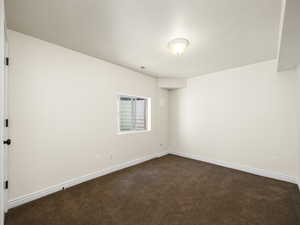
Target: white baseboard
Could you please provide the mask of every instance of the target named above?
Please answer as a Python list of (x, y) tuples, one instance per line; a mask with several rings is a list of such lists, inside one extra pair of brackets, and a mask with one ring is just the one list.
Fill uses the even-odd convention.
[(257, 175), (274, 179), (288, 182), (293, 183), (298, 185), (300, 191), (300, 183), (298, 183), (298, 180), (294, 177), (289, 176), (277, 172), (273, 172), (267, 171), (263, 169), (252, 168), (245, 166), (238, 165), (234, 165), (229, 163), (208, 159), (198, 156), (188, 153), (183, 153), (171, 152), (168, 154), (172, 154), (183, 157), (196, 160), (205, 162), (225, 167), (238, 170), (249, 173)]
[(167, 152), (161, 152), (163, 153), (158, 153), (150, 155), (137, 159), (120, 164), (109, 168), (98, 171), (70, 180), (67, 181), (60, 184), (54, 185), (45, 189), (32, 193), (22, 196), (16, 198), (8, 201), (8, 209), (10, 209), (29, 202), (40, 198), (56, 192), (73, 186), (82, 183), (96, 178), (122, 169), (147, 161), (154, 158), (158, 158), (168, 154)]
[(98, 171), (64, 182), (60, 184), (54, 185), (45, 189), (32, 193), (22, 196), (16, 198), (8, 201), (8, 208), (10, 209), (29, 202), (40, 198), (56, 192), (73, 186), (96, 178), (119, 170), (147, 161), (154, 158), (158, 158), (168, 154), (173, 154), (178, 156), (205, 162), (221, 166), (238, 170), (265, 177), (297, 184), (300, 191), (300, 182), (294, 177), (288, 176), (280, 173), (267, 171), (263, 169), (259, 169), (238, 165), (234, 165), (229, 163), (212, 160), (190, 154), (191, 153), (184, 153), (170, 152), (171, 153), (164, 152), (150, 155), (137, 159), (114, 166), (109, 168)]

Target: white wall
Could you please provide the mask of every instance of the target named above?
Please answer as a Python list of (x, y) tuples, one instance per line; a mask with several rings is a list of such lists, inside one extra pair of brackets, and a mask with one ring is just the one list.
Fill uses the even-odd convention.
[(159, 142), (162, 149), (167, 152), (168, 151), (169, 141), (169, 134), (168, 130), (169, 126), (168, 127), (169, 123), (168, 117), (169, 115), (168, 106), (169, 108), (168, 100), (168, 96), (169, 94), (167, 90), (160, 89), (159, 94), (160, 92), (159, 109), (160, 107), (159, 118), (159, 136), (160, 140)]
[(299, 165), (298, 159), (299, 151), (299, 131), (296, 123), (297, 119), (296, 71), (276, 73), (276, 61), (265, 62), (188, 79), (187, 88), (169, 92), (170, 151), (189, 154), (205, 159), (219, 161), (233, 165), (261, 169), (274, 173), (280, 173), (292, 177), (298, 177)]
[[(299, 141), (300, 139), (300, 115), (299, 117), (300, 113), (300, 64), (299, 64), (296, 69), (297, 76), (296, 89), (297, 93), (296, 91), (297, 97), (297, 120), (298, 118), (297, 122), (299, 131)], [(299, 191), (300, 189), (300, 149), (299, 147), (298, 156), (298, 181)]]
[[(300, 123), (297, 116), (300, 108), (300, 68), (298, 72), (298, 80), (296, 71), (276, 73), (276, 61), (270, 61), (188, 79), (187, 88), (168, 92), (158, 88), (157, 79), (152, 78), (100, 60), (9, 30), (11, 64), (9, 78), (9, 98), (10, 136), (13, 141), (10, 150), (9, 174), (10, 178), (10, 200), (89, 173), (151, 154), (165, 151), (168, 145), (171, 152), (187, 153), (207, 159), (280, 173), (300, 179)], [(117, 135), (117, 121), (116, 94), (121, 93), (152, 97), (152, 131), (138, 134)]]
[(158, 85), (160, 88), (171, 89), (185, 88), (187, 84), (186, 79), (180, 78), (159, 78), (158, 81)]
[(281, 71), (295, 69), (300, 60), (300, 47), (299, 43), (300, 35), (299, 23), (300, 17), (299, 11), (300, 11), (300, 0), (282, 0), (282, 9), (281, 22), (280, 39), (278, 43), (279, 44), (278, 55), (278, 70)]
[[(14, 141), (10, 149), (9, 172), (10, 182), (9, 199), (13, 199), (86, 174), (151, 154), (165, 151), (167, 146), (167, 122), (168, 92), (158, 88), (156, 79), (129, 70), (37, 39), (9, 30), (10, 53), (11, 63), (10, 69), (9, 96), (10, 138)], [(122, 135), (117, 135), (117, 106), (116, 97), (119, 92), (134, 95), (152, 97), (152, 131), (143, 133)]]

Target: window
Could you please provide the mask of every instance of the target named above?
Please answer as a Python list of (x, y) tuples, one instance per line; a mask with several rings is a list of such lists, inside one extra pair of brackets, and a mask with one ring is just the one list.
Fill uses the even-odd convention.
[(122, 133), (130, 132), (135, 131), (145, 131), (150, 130), (149, 115), (150, 103), (150, 99), (145, 97), (129, 96), (124, 95), (120, 95), (118, 103), (119, 107), (119, 132)]

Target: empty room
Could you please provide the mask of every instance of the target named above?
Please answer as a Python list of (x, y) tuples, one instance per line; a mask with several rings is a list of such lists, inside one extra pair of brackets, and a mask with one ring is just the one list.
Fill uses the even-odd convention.
[(0, 0), (0, 225), (300, 225), (300, 0), (6, 0)]

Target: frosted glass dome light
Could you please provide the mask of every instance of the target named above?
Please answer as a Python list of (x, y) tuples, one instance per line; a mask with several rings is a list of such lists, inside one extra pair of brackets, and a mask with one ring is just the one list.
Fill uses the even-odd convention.
[(172, 53), (178, 56), (183, 54), (183, 53), (188, 46), (189, 45), (189, 41), (187, 39), (181, 38), (177, 38), (172, 40), (168, 43), (168, 47)]

